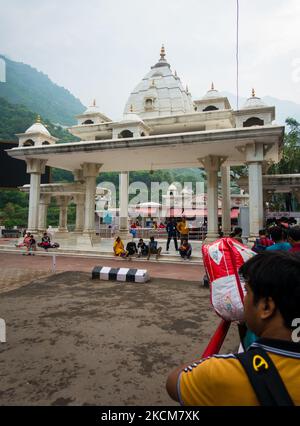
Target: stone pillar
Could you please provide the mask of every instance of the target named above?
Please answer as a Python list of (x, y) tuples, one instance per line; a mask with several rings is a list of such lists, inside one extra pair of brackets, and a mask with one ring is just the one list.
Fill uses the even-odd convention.
[(84, 225), (84, 209), (85, 195), (83, 194), (75, 194), (73, 198), (76, 205), (76, 217), (75, 232), (80, 233), (83, 231)]
[(48, 207), (50, 203), (51, 199), (51, 194), (41, 194), (40, 196), (39, 211), (38, 230), (41, 232), (45, 232), (47, 228), (47, 215)]
[(264, 158), (264, 148), (262, 143), (256, 143), (246, 144), (246, 160), (248, 167), (249, 191), (249, 205), (250, 237), (251, 240), (258, 236), (258, 232), (263, 226), (264, 219), (263, 212), (263, 193), (262, 170), (262, 166)]
[(127, 172), (121, 172), (119, 176), (119, 233), (120, 237), (125, 238), (126, 238), (131, 235), (129, 233), (128, 222), (128, 193), (129, 173)]
[(67, 221), (68, 205), (70, 201), (71, 196), (66, 196), (62, 195), (56, 197), (57, 201), (57, 205), (58, 205), (60, 209), (59, 218), (59, 224), (58, 231), (61, 232), (68, 232), (67, 225)]
[(230, 166), (221, 166), (221, 180), (222, 202), (222, 230), (225, 236), (229, 235), (231, 231), (231, 202), (230, 179)]
[(32, 233), (37, 233), (38, 229), (39, 208), (40, 194), (40, 188), (41, 174), (45, 173), (45, 167), (47, 160), (43, 160), (30, 158), (26, 160), (27, 168), (27, 173), (30, 173), (30, 183), (29, 202), (28, 225), (27, 230)]
[(207, 174), (207, 232), (206, 241), (213, 241), (219, 237), (218, 226), (218, 172), (221, 166), (226, 159), (225, 157), (208, 155), (209, 156), (199, 159), (203, 165)]
[(84, 227), (83, 234), (91, 236), (95, 235), (95, 205), (96, 183), (96, 178), (102, 165), (95, 163), (83, 163), (82, 167), (83, 173), (83, 177), (86, 183), (85, 204)]

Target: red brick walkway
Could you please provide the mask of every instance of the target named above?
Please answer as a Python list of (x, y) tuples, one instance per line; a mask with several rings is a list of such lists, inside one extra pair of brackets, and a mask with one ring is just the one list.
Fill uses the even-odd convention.
[[(91, 272), (94, 266), (126, 267), (142, 269), (147, 269), (149, 273), (150, 277), (163, 278), (191, 281), (200, 281), (204, 274), (203, 266), (189, 264), (188, 261), (181, 261), (177, 264), (170, 264), (148, 261), (129, 261), (121, 259), (110, 260), (95, 258), (87, 258), (66, 256), (56, 255), (56, 272), (71, 271)], [(20, 268), (27, 269), (35, 269), (39, 271), (51, 272), (52, 268), (52, 256), (41, 255), (35, 256), (23, 256), (21, 254), (0, 253), (0, 269)]]

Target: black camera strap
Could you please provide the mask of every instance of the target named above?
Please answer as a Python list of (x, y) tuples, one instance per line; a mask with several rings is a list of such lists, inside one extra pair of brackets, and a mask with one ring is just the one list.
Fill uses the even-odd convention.
[(294, 404), (274, 364), (267, 353), (260, 347), (252, 347), (248, 351), (236, 355), (237, 359), (239, 360), (246, 372), (250, 382), (256, 394), (258, 400), (262, 406), (293, 406)]

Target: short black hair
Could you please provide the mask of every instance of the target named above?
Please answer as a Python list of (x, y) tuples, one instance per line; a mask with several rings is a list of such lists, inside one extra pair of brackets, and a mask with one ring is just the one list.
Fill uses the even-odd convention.
[(294, 241), (300, 241), (300, 226), (294, 226), (289, 229), (288, 234)]
[(233, 232), (234, 235), (242, 234), (243, 231), (241, 227), (235, 227), (234, 231)]
[(278, 226), (273, 226), (275, 227), (270, 228), (270, 235), (272, 239), (275, 243), (281, 241), (283, 238), (284, 237), (283, 230), (282, 228)]
[(259, 235), (266, 235), (267, 233), (266, 229), (263, 229), (259, 230)]
[(286, 327), (291, 329), (292, 321), (296, 318), (300, 318), (300, 257), (299, 253), (295, 253), (282, 251), (267, 251), (256, 255), (242, 265), (239, 271), (253, 292), (254, 298), (254, 303), (256, 303), (262, 298), (271, 297), (274, 301), (276, 306), (283, 318)]

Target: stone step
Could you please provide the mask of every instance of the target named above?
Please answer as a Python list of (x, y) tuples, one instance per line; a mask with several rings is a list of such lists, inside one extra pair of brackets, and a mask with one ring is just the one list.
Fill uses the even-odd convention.
[[(115, 256), (109, 252), (101, 251), (94, 251), (74, 250), (61, 248), (57, 249), (50, 249), (46, 252), (42, 249), (38, 249), (35, 251), (35, 255), (48, 256), (53, 256), (54, 254), (60, 256), (84, 257), (95, 258), (100, 258), (113, 260), (117, 260), (123, 262), (130, 262), (130, 260), (121, 258)], [(202, 257), (192, 257), (191, 260), (185, 260), (181, 259), (178, 255), (166, 254), (162, 254), (159, 258), (159, 260), (156, 260), (155, 255), (152, 255), (149, 262), (172, 263), (184, 263), (202, 265)], [(0, 252), (11, 253), (17, 253), (21, 254), (24, 250), (11, 246), (0, 245)], [(147, 262), (147, 258), (145, 257), (138, 258), (134, 257), (131, 261), (142, 262)]]

